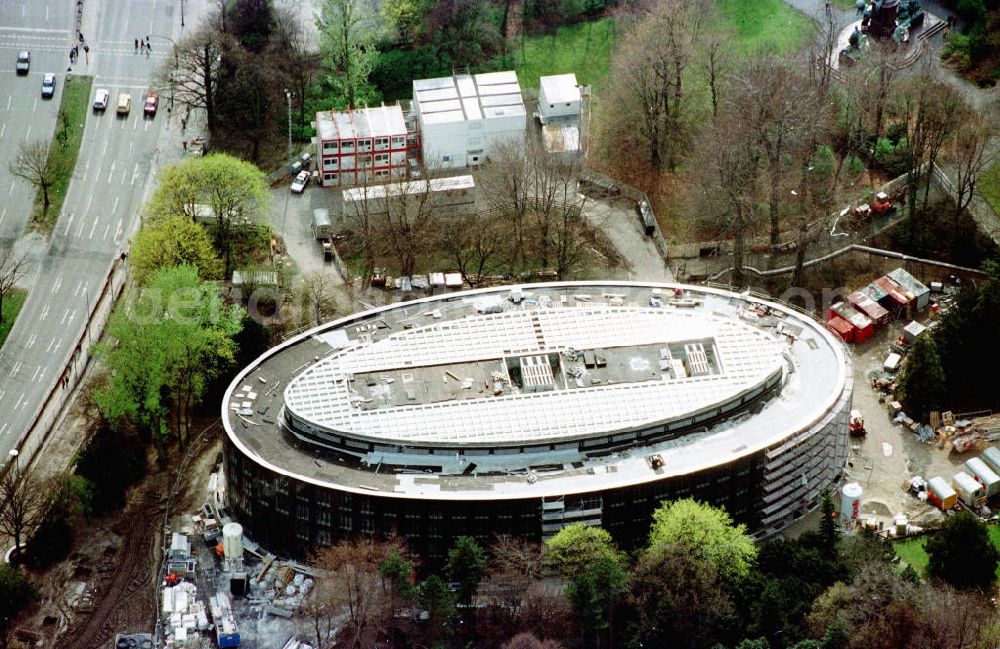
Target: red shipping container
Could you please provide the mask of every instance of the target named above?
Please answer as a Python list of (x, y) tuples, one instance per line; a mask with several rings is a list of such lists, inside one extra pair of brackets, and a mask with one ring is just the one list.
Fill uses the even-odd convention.
[(855, 328), (848, 322), (838, 316), (834, 315), (828, 322), (828, 328), (835, 334), (845, 342), (850, 343), (854, 341)]
[(873, 335), (874, 331), (873, 321), (844, 302), (839, 302), (831, 306), (829, 315), (832, 317), (836, 315), (850, 323), (854, 329), (853, 342), (858, 343), (862, 343)]
[(871, 296), (862, 291), (857, 291), (847, 296), (847, 301), (856, 309), (871, 319), (874, 323), (876, 328), (880, 328), (889, 323), (891, 317), (889, 312), (875, 301)]

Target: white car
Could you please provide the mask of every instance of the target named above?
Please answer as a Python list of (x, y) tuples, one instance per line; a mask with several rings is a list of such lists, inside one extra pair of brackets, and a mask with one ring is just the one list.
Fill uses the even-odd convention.
[(310, 179), (310, 173), (307, 171), (300, 171), (293, 181), (290, 188), (292, 193), (302, 194)]
[(109, 90), (105, 89), (98, 89), (96, 93), (93, 108), (94, 111), (104, 111), (107, 107), (110, 94)]

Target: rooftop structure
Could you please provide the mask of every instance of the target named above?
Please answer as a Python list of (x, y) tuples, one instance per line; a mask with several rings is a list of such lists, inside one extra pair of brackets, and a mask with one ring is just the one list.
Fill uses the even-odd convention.
[[(661, 498), (693, 496), (725, 506), (736, 519), (763, 534), (773, 533), (810, 510), (840, 476), (847, 454), (847, 422), (851, 398), (850, 357), (824, 325), (787, 307), (716, 289), (621, 282), (533, 284), (453, 293), (366, 311), (313, 329), (271, 350), (236, 378), (225, 398), (227, 499), (257, 541), (291, 550), (358, 532), (403, 534), (417, 551), (432, 558), (446, 552), (450, 535), (471, 534), (487, 540), (500, 520), (513, 533), (540, 540), (572, 521), (605, 525), (626, 547), (648, 531), (648, 516)], [(324, 515), (324, 507), (337, 507), (338, 516)]]
[(564, 119), (579, 120), (581, 109), (581, 93), (575, 74), (570, 73), (560, 75), (544, 76), (540, 78), (539, 105), (539, 115), (542, 123), (546, 124)]
[(502, 142), (523, 140), (526, 124), (526, 113), (517, 77), (513, 71), (477, 74), (458, 73), (448, 77), (414, 80), (412, 109), (419, 122), (424, 162), (433, 168), (455, 168), (481, 164), (493, 149)]

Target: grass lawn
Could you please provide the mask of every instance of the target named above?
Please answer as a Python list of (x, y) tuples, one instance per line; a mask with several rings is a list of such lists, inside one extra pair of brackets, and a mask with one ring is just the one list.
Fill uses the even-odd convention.
[(977, 184), (977, 187), (983, 197), (998, 215), (1000, 215), (1000, 162), (994, 162), (980, 177)]
[(599, 88), (607, 76), (615, 37), (614, 21), (610, 17), (598, 20), (561, 27), (551, 34), (524, 38), (523, 49), (519, 44), (514, 53), (518, 78), (523, 87), (539, 87), (539, 76), (574, 72), (579, 83)]
[(4, 297), (2, 307), (2, 321), (0, 321), (0, 348), (3, 345), (14, 323), (27, 295), (25, 291), (14, 288)]
[(38, 230), (48, 233), (56, 222), (70, 184), (81, 144), (90, 101), (92, 77), (67, 74), (64, 81), (59, 111), (67, 116), (64, 130), (64, 119), (58, 118), (48, 157), (56, 170), (56, 180), (49, 191), (50, 205), (47, 211), (43, 212), (43, 198), (40, 191), (36, 195), (32, 218), (32, 222)]
[(786, 53), (792, 51), (803, 44), (805, 38), (814, 27), (809, 18), (782, 0), (754, 0), (750, 2), (743, 0), (716, 0), (726, 26), (734, 32), (736, 49), (743, 53), (765, 50), (777, 53)]
[[(920, 575), (925, 575), (928, 564), (928, 556), (924, 548), (924, 542), (930, 537), (926, 536), (894, 543), (893, 546), (896, 553), (903, 561), (912, 566)], [(987, 528), (990, 538), (995, 547), (1000, 548), (1000, 526), (996, 525), (988, 525)], [(1000, 578), (1000, 566), (997, 567), (997, 577)]]

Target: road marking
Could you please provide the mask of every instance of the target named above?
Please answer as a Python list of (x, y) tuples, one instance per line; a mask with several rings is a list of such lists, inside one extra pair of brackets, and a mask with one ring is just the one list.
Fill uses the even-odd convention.
[(129, 157), (132, 157), (133, 149), (133, 143), (131, 140), (129, 143)]
[(57, 277), (52, 286), (51, 292), (56, 293), (61, 286), (63, 279), (63, 273), (60, 273)]
[(134, 183), (139, 174), (139, 170), (138, 163), (135, 163), (131, 181), (130, 184), (134, 185)]
[(8, 193), (10, 195), (12, 195), (15, 186), (15, 182), (12, 180), (11, 188), (10, 189)]
[(46, 19), (45, 17), (46, 22), (49, 22), (49, 7), (46, 7)]
[(66, 225), (66, 227), (64, 231), (64, 237), (67, 236), (72, 223), (74, 218), (75, 218), (75, 212), (71, 212), (70, 216)]
[(95, 215), (95, 216), (88, 238), (93, 238), (93, 236), (99, 217), (99, 215)]
[(70, 313), (70, 309), (66, 308), (63, 316), (61, 320), (60, 324), (67, 324), (67, 317), (68, 317)]
[(37, 366), (35, 371), (32, 377), (32, 382), (36, 382), (38, 380), (40, 372), (43, 376), (44, 374), (44, 368), (41, 366)]
[(7, 210), (7, 208), (4, 208), (3, 212), (0, 215), (0, 224), (2, 224), (5, 218)]
[(116, 196), (111, 213), (112, 217), (115, 212), (116, 212), (119, 200), (119, 197)]
[(139, 120), (137, 119), (133, 121), (133, 129), (134, 131), (137, 130)]
[(12, 368), (9, 374), (12, 378), (18, 372), (22, 365), (22, 362), (18, 361), (17, 361)]
[(82, 238), (82, 232), (85, 226), (85, 219), (81, 218), (80, 226), (77, 232), (76, 237), (78, 238)]
[(105, 140), (102, 151), (102, 157), (105, 155), (108, 147), (108, 142), (109, 141)]
[(116, 228), (115, 235), (115, 241), (117, 242), (122, 233), (122, 229), (123, 219), (120, 218)]
[(84, 211), (88, 214), (93, 200), (93, 195), (92, 193), (89, 197), (86, 210)]
[(50, 309), (50, 305), (46, 304), (43, 308), (42, 312), (39, 317), (39, 320), (44, 320), (46, 319)]
[[(10, 27), (0, 27), (0, 32), (11, 31), (16, 32), (37, 33), (68, 34), (70, 30), (62, 29), (54, 29), (32, 28)], [(24, 5), (22, 5), (22, 13), (24, 9)]]
[(22, 394), (18, 401), (19, 405), (16, 409), (23, 410), (26, 405), (28, 404), (28, 400), (24, 397), (26, 397), (26, 393), (22, 393)]
[(74, 296), (78, 296), (82, 287), (84, 283), (84, 280), (78, 280), (78, 283), (74, 291)]
[(150, 125), (150, 120), (144, 120), (144, 131), (148, 131), (148, 129)]
[(7, 110), (9, 111), (11, 106), (12, 100), (12, 96), (14, 95), (10, 95), (8, 99)]
[(5, 132), (6, 127), (6, 123), (3, 123), (2, 127), (0, 127), (0, 139), (2, 139)]
[(114, 160), (109, 170), (109, 175), (107, 181), (108, 185), (109, 183), (110, 185), (116, 162)]
[(122, 173), (121, 184), (125, 184), (127, 175), (128, 175), (127, 169), (123, 168)]
[(35, 343), (38, 335), (33, 333), (25, 344), (25, 347), (29, 349), (34, 346)]
[(52, 349), (53, 345), (56, 342), (56, 338), (52, 338), (47, 346), (46, 350), (46, 353), (49, 353), (54, 350)]
[(0, 435), (5, 435), (7, 432), (10, 424), (4, 423), (2, 427), (0, 427)]
[(106, 227), (105, 232), (102, 238), (105, 240), (107, 240), (109, 232), (110, 232), (110, 222)]
[[(29, 124), (26, 134), (25, 141), (26, 141), (29, 139), (31, 130), (31, 125)], [(36, 107), (37, 105), (37, 99), (36, 101)]]
[(5, 396), (6, 392), (5, 390), (0, 390), (0, 400), (1, 402), (4, 396)]
[(22, 393), (21, 397), (18, 400), (15, 405), (13, 409), (15, 410), (19, 408), (20, 405), (22, 400), (24, 399), (25, 393)]

